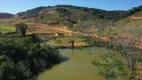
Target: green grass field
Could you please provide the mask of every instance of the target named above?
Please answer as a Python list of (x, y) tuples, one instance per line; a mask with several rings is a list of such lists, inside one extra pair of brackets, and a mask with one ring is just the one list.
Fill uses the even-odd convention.
[(12, 22), (13, 25), (20, 23), (25, 23), (29, 25), (30, 25), (34, 24), (33, 20), (29, 19), (20, 19), (22, 20), (14, 19), (3, 19), (4, 22)]
[(1, 22), (0, 27), (0, 32), (3, 34), (10, 32), (15, 32), (15, 30), (16, 30), (14, 25), (20, 23), (26, 23), (28, 25), (33, 25), (35, 23), (30, 19), (19, 20), (17, 19), (0, 19), (0, 24)]
[(0, 32), (3, 34), (10, 32), (15, 32), (16, 29), (15, 28), (13, 25), (0, 25)]

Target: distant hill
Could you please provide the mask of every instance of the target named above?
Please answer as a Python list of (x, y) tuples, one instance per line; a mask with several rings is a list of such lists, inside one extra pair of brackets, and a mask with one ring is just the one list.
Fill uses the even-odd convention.
[(25, 11), (27, 12), (18, 13), (18, 16), (23, 19), (28, 18), (34, 18), (38, 21), (42, 22), (43, 23), (50, 23), (52, 22), (58, 24), (60, 22), (64, 24), (73, 23), (75, 23), (80, 20), (95, 20), (96, 17), (93, 15), (85, 11), (73, 8), (65, 7), (54, 6), (52, 7), (39, 7), (31, 10)]
[(13, 14), (7, 13), (0, 13), (0, 18), (9, 18), (13, 17)]
[(142, 10), (140, 11), (135, 12), (133, 15), (130, 16), (142, 16)]
[[(39, 7), (23, 12), (21, 12), (17, 14), (19, 18), (24, 19), (30, 18), (34, 18), (34, 20), (47, 24), (60, 24), (71, 25), (77, 23), (77, 22), (83, 20), (81, 21), (88, 20), (94, 20), (102, 18), (103, 19), (108, 19), (112, 20), (113, 19), (118, 21), (119, 20), (130, 16), (142, 11), (142, 6), (136, 7), (130, 10), (126, 11), (108, 11), (99, 9), (84, 7), (75, 6), (71, 5), (59, 5), (55, 6), (41, 7)], [(138, 14), (141, 15), (141, 14), (142, 13)]]
[[(77, 11), (76, 13), (76, 15), (80, 15), (80, 13), (84, 13), (85, 12), (89, 14), (87, 15), (92, 15), (96, 17), (97, 18), (104, 18), (106, 19), (119, 18), (127, 16), (126, 14), (128, 14), (128, 11), (108, 11), (99, 9), (84, 7), (75, 6), (71, 5), (58, 5), (56, 6), (41, 7), (40, 7), (30, 10), (29, 10), (25, 12), (18, 13), (19, 16), (24, 16), (25, 18), (38, 16), (40, 13), (45, 13), (43, 12), (47, 13), (47, 14), (51, 12), (52, 14), (52, 11), (56, 12), (60, 11), (61, 14), (65, 14), (65, 11), (67, 14), (67, 11), (71, 13), (74, 13), (72, 12)], [(73, 15), (74, 17), (75, 15), (75, 14)], [(61, 10), (62, 7), (62, 12)], [(68, 16), (70, 15), (65, 15)]]
[(109, 11), (98, 9), (93, 8), (81, 7), (69, 5), (58, 5), (56, 6), (41, 7), (35, 8), (34, 9), (23, 12), (18, 13), (17, 15), (22, 19), (30, 18), (34, 18), (38, 21), (42, 22), (43, 23), (52, 23), (59, 24), (57, 23), (66, 24), (72, 24), (76, 23), (81, 20), (95, 20), (100, 18), (107, 19), (119, 19), (123, 17), (126, 17), (128, 15), (128, 11)]

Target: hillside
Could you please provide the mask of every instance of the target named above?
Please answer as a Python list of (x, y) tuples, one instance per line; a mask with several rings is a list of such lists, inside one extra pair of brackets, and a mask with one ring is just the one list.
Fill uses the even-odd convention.
[[(115, 26), (117, 30), (114, 33), (126, 32), (123, 30), (127, 30), (128, 28), (134, 30), (133, 28), (137, 29), (134, 32), (138, 30), (141, 32), (139, 28), (141, 28), (142, 24), (141, 23), (142, 20), (134, 20), (130, 18), (133, 17), (138, 17), (142, 16), (142, 6), (136, 7), (127, 11), (109, 11), (98, 9), (93, 8), (81, 7), (69, 5), (57, 5), (57, 6), (39, 7), (29, 10), (28, 10), (24, 12), (17, 13), (17, 15), (12, 16), (19, 19), (9, 20), (4, 20), (3, 23), (11, 23), (10, 25), (13, 24), (13, 25), (17, 23), (24, 22), (30, 25), (30, 26), (33, 25), (33, 26), (37, 24), (37, 23), (41, 23), (53, 26), (58, 26), (67, 27), (73, 30), (77, 25), (80, 25), (84, 23), (85, 21), (85, 25), (94, 24), (94, 22), (97, 22), (97, 19), (101, 24), (104, 22), (98, 19), (100, 19), (104, 20), (105, 23), (108, 23), (113, 20), (116, 21), (114, 26)], [(105, 22), (106, 18), (109, 21)], [(80, 29), (84, 28), (81, 25)], [(130, 31), (129, 29), (128, 31)], [(135, 28), (136, 27), (138, 28)]]
[(13, 14), (7, 13), (0, 13), (0, 18), (10, 18), (14, 15)]
[(121, 19), (114, 23), (116, 24), (114, 25), (115, 27), (115, 33), (119, 34), (123, 33), (132, 34), (138, 36), (140, 36), (142, 38), (141, 36), (142, 32), (142, 9), (138, 11), (134, 11), (136, 12), (132, 14), (127, 17)]
[(81, 7), (69, 5), (59, 5), (55, 6), (41, 7), (40, 7), (30, 10), (23, 12), (18, 13), (17, 15), (22, 19), (33, 18), (37, 21), (47, 24), (53, 24), (51, 25), (61, 24), (65, 25), (72, 26), (72, 24), (76, 24), (79, 21), (93, 20), (94, 22), (94, 20), (102, 18), (103, 19), (114, 19), (118, 20), (123, 17), (126, 17), (128, 15), (128, 11), (109, 11), (98, 9), (93, 8)]
[[(21, 12), (17, 14), (21, 17), (27, 18), (31, 17), (35, 17), (39, 15), (40, 13), (41, 11), (41, 13), (45, 12), (48, 13), (49, 11), (49, 14), (52, 13), (53, 10), (53, 14), (55, 12), (62, 11), (59, 13), (64, 14), (68, 12), (72, 13), (74, 13), (72, 12), (77, 11), (78, 16), (81, 12), (82, 15), (82, 12), (87, 13), (90, 15), (92, 15), (96, 17), (97, 18), (101, 18), (110, 19), (115, 17), (118, 18), (121, 16), (122, 17), (126, 16), (127, 12), (128, 11), (109, 11), (98, 9), (85, 7), (81, 7), (69, 5), (59, 5), (55, 6), (51, 6), (45, 7), (40, 7), (30, 10), (29, 10), (25, 12)], [(73, 16), (75, 16), (74, 14)]]
[(142, 16), (142, 10), (141, 10), (137, 12), (132, 15), (133, 16)]
[(52, 7), (39, 7), (31, 10), (25, 11), (27, 12), (18, 13), (18, 15), (21, 19), (34, 18), (36, 19), (34, 20), (41, 22), (41, 23), (57, 25), (55, 24), (63, 24), (67, 25), (66, 24), (68, 25), (77, 23), (77, 21), (82, 20), (95, 20), (95, 16), (89, 13), (82, 10), (76, 9), (65, 7), (59, 7), (56, 6)]

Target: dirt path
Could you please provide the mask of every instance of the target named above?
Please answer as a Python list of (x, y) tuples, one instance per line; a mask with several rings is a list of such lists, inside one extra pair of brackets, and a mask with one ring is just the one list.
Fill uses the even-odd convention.
[(54, 31), (63, 32), (72, 33), (73, 31), (63, 28), (62, 28), (55, 26), (51, 26), (41, 25), (37, 25), (36, 28), (39, 29), (45, 29), (43, 30), (47, 29), (56, 30)]
[(52, 26), (47, 26), (39, 25), (32, 28), (35, 30), (31, 31), (28, 31), (27, 34), (33, 34), (31, 33), (40, 34), (47, 34), (45, 33), (49, 34), (52, 33), (56, 34), (57, 32), (65, 34), (69, 34), (76, 33), (72, 31), (64, 28), (60, 28), (55, 26), (50, 27)]

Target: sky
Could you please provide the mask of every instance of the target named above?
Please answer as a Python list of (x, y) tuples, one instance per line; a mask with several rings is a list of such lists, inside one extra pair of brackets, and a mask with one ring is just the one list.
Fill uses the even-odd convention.
[(142, 5), (142, 0), (0, 0), (0, 12), (6, 12), (15, 14), (16, 13), (21, 12), (35, 8), (41, 6), (51, 6), (65, 4), (69, 5), (82, 6), (93, 8), (97, 8), (107, 10), (128, 10), (132, 8), (132, 7), (136, 7)]

